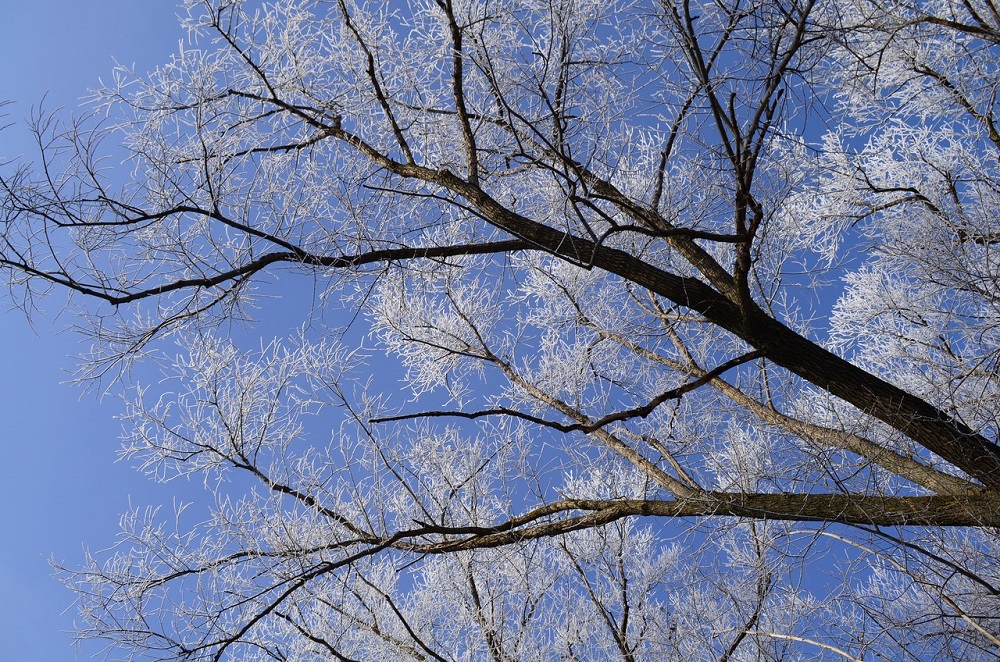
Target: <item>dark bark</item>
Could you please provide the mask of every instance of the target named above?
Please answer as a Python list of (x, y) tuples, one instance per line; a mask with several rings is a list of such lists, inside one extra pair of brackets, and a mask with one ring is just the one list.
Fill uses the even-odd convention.
[[(896, 497), (831, 494), (747, 494), (707, 492), (700, 497), (680, 500), (630, 500), (608, 501), (568, 500), (549, 504), (495, 527), (443, 527), (425, 523), (418, 529), (396, 534), (392, 546), (412, 552), (438, 554), (462, 550), (497, 547), (532, 539), (550, 537), (607, 524), (627, 517), (642, 516), (669, 517), (733, 517), (803, 522), (830, 522), (853, 525), (876, 526), (1000, 527), (1000, 496), (989, 492), (960, 496)], [(427, 544), (411, 543), (409, 539), (434, 534), (459, 537)], [(552, 520), (548, 518), (575, 511), (586, 513)]]
[(598, 267), (628, 280), (695, 311), (763, 353), (765, 358), (900, 431), (916, 442), (959, 468), (991, 490), (1000, 491), (1000, 446), (923, 400), (860, 368), (796, 333), (755, 306), (739, 305), (700, 280), (668, 273), (631, 254), (565, 233), (522, 216), (502, 206), (479, 188), (470, 185), (448, 172), (440, 173), (418, 168), (404, 174), (432, 179), (470, 200), (495, 225), (539, 248), (582, 265)]

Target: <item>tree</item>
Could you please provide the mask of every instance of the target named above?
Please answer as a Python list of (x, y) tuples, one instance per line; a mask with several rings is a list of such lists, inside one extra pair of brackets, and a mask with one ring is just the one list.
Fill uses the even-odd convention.
[[(109, 639), (131, 655), (186, 659), (903, 659), (989, 659), (1000, 651), (1000, 484), (997, 261), (1000, 135), (996, 127), (1000, 12), (987, 2), (633, 1), (363, 3), (287, 0), (264, 6), (232, 0), (187, 1), (191, 45), (149, 77), (124, 71), (96, 94), (92, 117), (67, 125), (40, 113), (33, 125), (41, 147), (38, 164), (8, 164), (2, 177), (3, 259), (14, 296), (30, 311), (37, 296), (57, 287), (86, 302), (94, 350), (83, 377), (115, 380), (133, 392), (124, 451), (155, 477), (200, 474), (216, 498), (200, 524), (138, 511), (125, 517), (119, 549), (71, 573), (91, 635)], [(311, 308), (288, 336), (248, 352), (242, 325), (275, 293)], [(161, 366), (161, 377), (129, 387), (136, 359)], [(127, 150), (124, 172), (101, 159), (110, 140)]]

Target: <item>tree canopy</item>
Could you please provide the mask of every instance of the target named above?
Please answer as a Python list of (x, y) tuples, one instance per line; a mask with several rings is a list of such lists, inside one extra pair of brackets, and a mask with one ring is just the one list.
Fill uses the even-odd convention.
[(1000, 653), (1000, 213), (1000, 137), (995, 116), (1000, 78), (1000, 9), (990, 0), (804, 0), (414, 0), (410, 2), (187, 0), (184, 10), (189, 39), (172, 60), (147, 76), (121, 69), (78, 120), (37, 114), (38, 158), (5, 163), (0, 176), (1, 258), (14, 300), (31, 312), (42, 295), (69, 291), (93, 347), (80, 376), (119, 385), (129, 397), (123, 453), (158, 480), (200, 475), (212, 496), (199, 516), (140, 509), (125, 516), (118, 546), (63, 576), (78, 591), (86, 635), (109, 639), (126, 657), (204, 660), (591, 660), (992, 659)]

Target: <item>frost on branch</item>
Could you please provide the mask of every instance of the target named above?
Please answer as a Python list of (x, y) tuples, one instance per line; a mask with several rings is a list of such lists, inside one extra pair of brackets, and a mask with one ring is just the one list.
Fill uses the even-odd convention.
[[(138, 509), (124, 519), (120, 543), (65, 579), (78, 590), (88, 636), (105, 637), (127, 655), (181, 659), (651, 659), (991, 659), (998, 651), (996, 529), (1000, 524), (997, 268), (1000, 136), (995, 119), (1000, 18), (986, 2), (590, 2), (424, 1), (406, 4), (283, 0), (269, 5), (193, 0), (185, 3), (190, 38), (172, 60), (148, 76), (123, 70), (94, 97), (96, 115), (69, 123), (40, 113), (32, 122), (42, 151), (37, 163), (9, 163), (0, 171), (1, 259), (16, 301), (32, 311), (50, 290), (68, 291), (94, 346), (83, 376), (137, 386), (127, 411), (124, 456), (157, 480), (198, 477), (207, 497), (176, 512)], [(119, 171), (102, 158), (104, 145), (123, 146), (129, 161)]]

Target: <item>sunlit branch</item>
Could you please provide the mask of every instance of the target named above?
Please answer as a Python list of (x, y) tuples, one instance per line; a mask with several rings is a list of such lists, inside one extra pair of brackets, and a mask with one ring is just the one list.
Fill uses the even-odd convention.
[(842, 649), (830, 645), (817, 640), (801, 636), (766, 631), (752, 630), (747, 634), (760, 637), (767, 637), (785, 640), (795, 641), (809, 644), (834, 653), (852, 662), (865, 662), (862, 658), (855, 657)]

